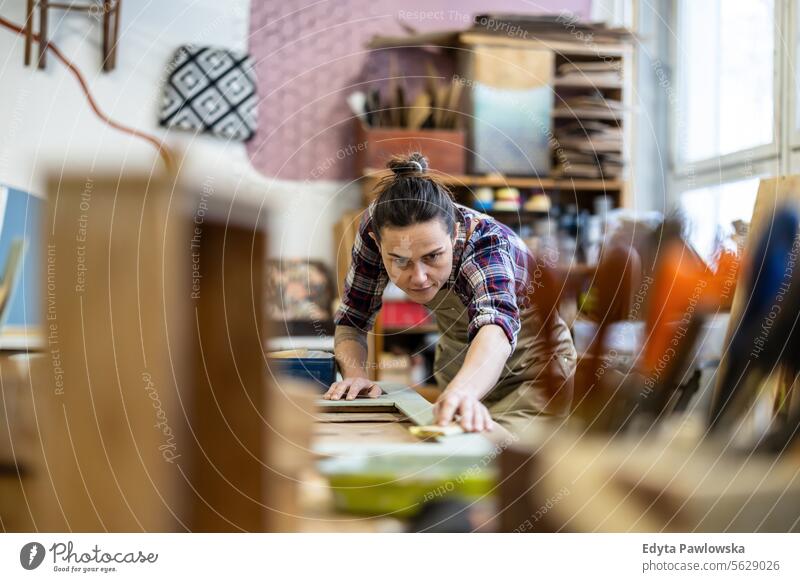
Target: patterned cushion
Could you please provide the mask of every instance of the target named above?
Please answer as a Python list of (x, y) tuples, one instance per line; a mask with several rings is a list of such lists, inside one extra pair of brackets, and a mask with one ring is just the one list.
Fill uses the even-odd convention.
[(248, 55), (222, 48), (204, 47), (185, 45), (178, 48), (169, 65), (168, 76), (160, 118), (161, 126), (209, 133), (231, 140), (247, 141), (254, 136), (257, 125), (256, 107), (257, 103), (256, 82), (252, 60)]

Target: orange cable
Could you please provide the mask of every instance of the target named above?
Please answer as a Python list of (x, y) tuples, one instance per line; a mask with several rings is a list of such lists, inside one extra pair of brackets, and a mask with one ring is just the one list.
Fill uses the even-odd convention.
[[(58, 47), (51, 42), (47, 41), (47, 49), (52, 50), (57, 59), (61, 61), (73, 74), (77, 80), (90, 106), (98, 118), (107, 125), (123, 133), (143, 139), (155, 147), (168, 170), (173, 169), (173, 156), (169, 148), (161, 143), (155, 136), (127, 126), (112, 119), (102, 111), (97, 104), (82, 73), (74, 63), (67, 59)], [(25, 34), (24, 28), (0, 16), (0, 25), (19, 35)], [(38, 41), (40, 36), (33, 33), (33, 38)]]

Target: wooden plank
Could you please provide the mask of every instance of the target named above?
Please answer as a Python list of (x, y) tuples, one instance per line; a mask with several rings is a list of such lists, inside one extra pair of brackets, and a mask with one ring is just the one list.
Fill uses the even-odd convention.
[(314, 403), (318, 394), (315, 386), (297, 381), (284, 380), (281, 384), (281, 390), (267, 389), (264, 411), (268, 425), (267, 438), (267, 471), (265, 479), (264, 500), (268, 500), (269, 511), (265, 530), (272, 532), (286, 532), (297, 531), (300, 526), (297, 518), (302, 512), (299, 485), (305, 480), (307, 470), (313, 466), (312, 439), (312, 424), (310, 420), (314, 414)]
[(617, 90), (625, 88), (623, 82), (616, 82), (606, 81), (598, 83), (594, 82), (591, 80), (556, 80), (554, 83), (554, 87), (559, 88), (580, 88), (598, 90)]
[(358, 423), (327, 423), (318, 425), (313, 432), (314, 443), (321, 446), (338, 443), (351, 443), (368, 438), (372, 444), (407, 443), (412, 444), (419, 441), (408, 432), (409, 423), (387, 422), (360, 422)]
[[(404, 454), (479, 455), (489, 453), (495, 446), (491, 440), (507, 437), (507, 433), (499, 428), (492, 433), (464, 433), (456, 435), (435, 437), (431, 439), (419, 439), (412, 436), (410, 441), (396, 442), (384, 442), (366, 435), (356, 438), (315, 443), (313, 448), (317, 453), (334, 456), (342, 456), (368, 454)], [(350, 401), (317, 400), (318, 410), (327, 413), (334, 411), (347, 412), (359, 411), (367, 416), (371, 414), (400, 414), (409, 421), (409, 425), (424, 426), (434, 424), (433, 405), (412, 389), (400, 384), (389, 382), (378, 382), (385, 394), (375, 399), (362, 398)], [(372, 410), (368, 407), (374, 403)]]
[(629, 44), (619, 43), (588, 43), (573, 42), (556, 39), (533, 38), (527, 39), (517, 38), (504, 35), (495, 35), (476, 32), (466, 32), (459, 35), (459, 40), (463, 45), (507, 46), (528, 49), (547, 49), (561, 55), (578, 56), (591, 56), (599, 58), (606, 57), (622, 57), (632, 54), (632, 49)]
[(563, 39), (567, 34), (561, 34), (559, 38), (550, 39), (542, 38), (519, 38), (507, 35), (491, 34), (481, 32), (447, 31), (424, 33), (397, 37), (387, 36), (376, 36), (368, 43), (368, 48), (420, 47), (428, 46), (445, 47), (456, 47), (460, 45), (485, 45), (508, 46), (523, 48), (545, 48), (564, 55), (576, 56), (615, 57), (628, 55), (632, 52), (629, 44), (608, 42), (594, 43), (571, 42)]
[(344, 413), (348, 412), (362, 414), (389, 414), (396, 413), (397, 409), (393, 402), (385, 403), (372, 404), (357, 401), (351, 404), (349, 401), (341, 401), (333, 404), (327, 404), (318, 402), (316, 405), (331, 414)]
[(265, 241), (263, 232), (207, 217), (202, 225), (199, 245), (200, 275), (199, 290), (190, 294), (193, 309), (192, 328), (197, 330), (190, 341), (190, 360), (193, 364), (192, 427), (193, 438), (188, 461), (192, 482), (191, 510), (193, 531), (263, 531), (266, 517), (264, 493), (265, 489), (266, 441), (263, 437), (265, 401), (262, 347), (262, 298)]
[(313, 417), (313, 421), (321, 423), (342, 423), (351, 422), (355, 423), (366, 422), (400, 422), (406, 419), (403, 414), (379, 411), (377, 412), (370, 411), (369, 415), (362, 412), (333, 412), (323, 413), (317, 412)]
[(329, 412), (337, 412), (354, 411), (362, 409), (367, 409), (378, 412), (390, 412), (395, 409), (394, 400), (384, 395), (377, 398), (371, 398), (360, 396), (353, 400), (334, 400), (318, 399), (316, 406), (322, 410)]
[[(783, 204), (790, 201), (800, 204), (800, 174), (760, 180), (756, 199), (741, 265), (747, 265), (753, 251), (752, 246), (764, 236), (765, 229), (771, 227), (776, 210)], [(745, 283), (748, 273), (746, 268), (740, 268), (737, 277), (737, 282), (731, 307), (730, 316), (723, 346), (729, 347), (734, 333), (739, 327), (746, 303), (750, 300)], [(725, 377), (724, 371), (728, 368), (730, 359), (732, 355), (728, 349), (724, 349), (718, 372), (716, 376), (717, 382), (712, 400), (713, 403), (720, 397), (721, 383)], [(776, 388), (785, 391), (789, 389), (789, 379), (784, 376), (775, 378)]]
[(339, 220), (334, 227), (334, 243), (337, 245), (336, 250), (336, 266), (337, 272), (333, 274), (334, 278), (337, 282), (337, 292), (339, 297), (342, 297), (344, 285), (350, 265), (352, 252), (360, 221), (363, 210), (357, 210), (344, 212)]
[(409, 388), (403, 387), (391, 392), (396, 407), (402, 413), (413, 423), (418, 426), (429, 425), (435, 423), (434, 409), (434, 405), (423, 398), (420, 394)]
[(534, 49), (526, 47), (490, 46), (481, 44), (475, 46), (470, 53), (471, 61), (471, 69), (470, 80), (492, 89), (505, 90), (525, 90), (552, 86), (555, 54), (550, 50)]
[(188, 527), (179, 483), (185, 482), (180, 472), (190, 437), (183, 424), (182, 397), (186, 386), (181, 354), (180, 312), (168, 308), (187, 298), (172, 277), (186, 268), (179, 249), (187, 247), (186, 231), (170, 221), (175, 212), (170, 206), (172, 183), (147, 176), (122, 180), (79, 176), (56, 176), (48, 182), (48, 212), (46, 222), (44, 311), (46, 315), (49, 357), (36, 363), (33, 388), (38, 436), (41, 446), (31, 468), (30, 496), (35, 528), (46, 531), (173, 531)]
[(385, 393), (376, 399), (366, 398), (360, 398), (353, 400), (318, 400), (317, 405), (321, 410), (328, 412), (333, 410), (348, 411), (358, 410), (362, 412), (372, 411), (379, 412), (386, 412), (399, 411), (413, 423), (419, 425), (432, 424), (434, 420), (433, 411), (433, 405), (412, 389), (403, 385), (387, 382), (376, 382)]
[(21, 493), (31, 507), (32, 529), (51, 531), (291, 531), (296, 483), (302, 469), (310, 465), (310, 426), (314, 397), (266, 387), (263, 372), (262, 285), (265, 233), (256, 208), (241, 209), (242, 204), (209, 199), (214, 193), (188, 197), (169, 180), (143, 176), (136, 178), (57, 177), (49, 182), (49, 214), (47, 219), (45, 319), (48, 325), (48, 352), (30, 368), (37, 441)]
[(33, 448), (36, 444), (35, 425), (31, 416), (31, 392), (29, 388), (27, 363), (30, 357), (26, 354), (0, 357), (0, 531), (7, 532), (31, 531), (32, 527), (30, 512), (23, 487), (32, 456)]

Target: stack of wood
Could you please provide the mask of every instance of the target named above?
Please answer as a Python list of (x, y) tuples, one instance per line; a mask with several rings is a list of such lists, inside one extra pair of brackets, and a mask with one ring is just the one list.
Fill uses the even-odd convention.
[(557, 67), (556, 84), (581, 84), (616, 87), (622, 85), (621, 62), (614, 60), (599, 60), (594, 61), (572, 61), (561, 64)]
[(563, 10), (561, 14), (549, 14), (539, 15), (508, 13), (495, 13), (479, 14), (474, 17), (472, 31), (490, 34), (522, 38), (535, 38), (543, 40), (557, 41), (575, 37), (586, 38), (597, 44), (614, 43), (629, 39), (632, 35), (630, 31), (624, 28), (612, 28), (601, 22), (583, 22), (575, 15)]
[(623, 169), (622, 149), (623, 143), (622, 129), (617, 125), (595, 120), (575, 120), (556, 129), (556, 138), (561, 149), (559, 153), (559, 162), (554, 171), (557, 176), (583, 178), (619, 178)]
[(582, 95), (566, 98), (557, 103), (554, 114), (558, 116), (582, 118), (619, 120), (622, 116), (623, 110), (623, 104), (618, 100), (612, 98), (606, 97), (599, 93), (595, 93), (590, 95)]

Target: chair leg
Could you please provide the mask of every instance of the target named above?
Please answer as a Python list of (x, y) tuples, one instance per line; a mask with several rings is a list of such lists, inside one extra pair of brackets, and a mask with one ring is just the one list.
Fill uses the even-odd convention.
[(25, 33), (25, 66), (29, 66), (31, 61), (32, 46), (33, 40), (33, 23), (35, 4), (35, 0), (27, 0), (26, 10)]
[(104, 0), (102, 9), (103, 11), (103, 28), (102, 51), (103, 58), (102, 67), (103, 71), (109, 71), (111, 67), (110, 21), (111, 17), (110, 10), (111, 6), (109, 0)]
[(40, 21), (39, 42), (39, 48), (38, 69), (44, 69), (46, 65), (46, 53), (48, 45), (48, 0), (38, 0), (39, 4)]
[(111, 69), (116, 68), (117, 60), (117, 55), (119, 43), (119, 33), (120, 13), (122, 0), (113, 0), (114, 4), (114, 13), (113, 32), (111, 46)]

